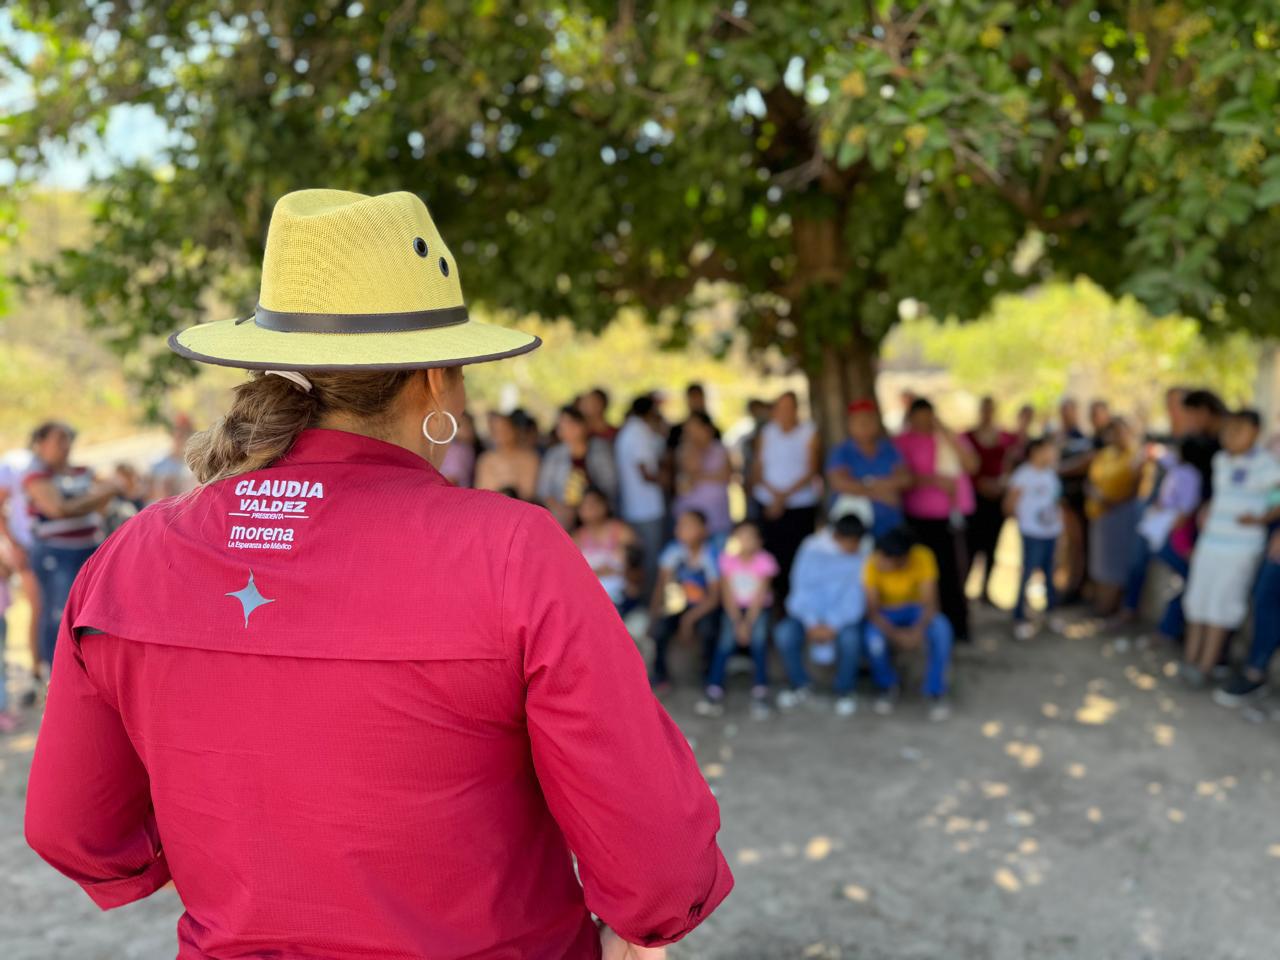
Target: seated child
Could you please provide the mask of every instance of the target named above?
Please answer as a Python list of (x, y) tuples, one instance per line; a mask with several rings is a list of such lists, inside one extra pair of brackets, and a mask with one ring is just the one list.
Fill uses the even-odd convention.
[(1063, 526), (1061, 509), (1062, 485), (1056, 469), (1057, 452), (1055, 446), (1045, 438), (1030, 440), (1026, 448), (1026, 461), (1014, 471), (1009, 480), (1004, 506), (1005, 513), (1015, 516), (1022, 539), (1022, 569), (1017, 599), (1013, 612), (1015, 635), (1020, 639), (1030, 639), (1036, 629), (1026, 618), (1026, 588), (1035, 572), (1040, 572), (1045, 585), (1047, 610), (1053, 610), (1056, 602), (1053, 579), (1053, 564), (1057, 538), (1061, 535)]
[(602, 490), (592, 487), (585, 492), (578, 508), (578, 525), (572, 536), (620, 614), (625, 615), (639, 599), (635, 592), (634, 579), (628, 576), (634, 566), (631, 562), (636, 543), (635, 533), (628, 524), (612, 516), (608, 500)]
[(1222, 448), (1213, 458), (1213, 496), (1207, 506), (1207, 516), (1191, 558), (1183, 603), (1188, 626), (1181, 676), (1190, 687), (1202, 687), (1218, 661), (1227, 636), (1243, 624), (1249, 612), (1250, 593), (1265, 550), (1268, 515), (1280, 484), (1280, 462), (1258, 443), (1261, 424), (1258, 412), (1247, 408), (1228, 415), (1221, 436)]
[(804, 648), (807, 641), (812, 659), (819, 663), (836, 662), (836, 713), (845, 717), (857, 711), (854, 690), (860, 656), (864, 598), (861, 587), (864, 558), (860, 548), (867, 529), (855, 514), (841, 515), (831, 526), (807, 537), (800, 546), (791, 574), (791, 588), (786, 601), (787, 616), (775, 627), (775, 640), (782, 657), (791, 689), (779, 694), (778, 705), (787, 710), (808, 697), (811, 684), (804, 660)]
[(719, 562), (723, 611), (720, 639), (713, 656), (704, 698), (695, 708), (703, 715), (717, 715), (723, 712), (725, 674), (729, 659), (737, 648), (749, 649), (754, 665), (752, 716), (762, 718), (768, 714), (768, 664), (769, 614), (773, 601), (771, 582), (780, 570), (776, 559), (762, 547), (760, 532), (754, 523), (745, 521), (738, 524)]
[(708, 671), (716, 644), (720, 591), (717, 557), (709, 542), (706, 517), (698, 510), (686, 510), (678, 516), (675, 528), (675, 538), (660, 555), (658, 577), (651, 603), (651, 633), (655, 646), (652, 680), (656, 689), (663, 690), (669, 686), (667, 655), (672, 637), (687, 643), (697, 637), (703, 649), (704, 673)]
[(892, 662), (891, 648), (906, 651), (924, 650), (926, 662), (924, 694), (930, 705), (930, 720), (943, 721), (951, 714), (946, 697), (953, 638), (952, 626), (938, 608), (938, 564), (933, 554), (927, 547), (915, 543), (910, 531), (899, 529), (882, 538), (864, 569), (863, 580), (866, 591), (867, 624), (865, 644), (874, 682), (881, 692), (875, 707), (879, 713), (891, 713), (899, 692), (899, 679)]

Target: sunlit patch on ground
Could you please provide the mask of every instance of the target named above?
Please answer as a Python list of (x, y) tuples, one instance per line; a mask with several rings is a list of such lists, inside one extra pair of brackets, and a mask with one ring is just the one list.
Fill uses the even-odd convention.
[(1015, 872), (1011, 869), (1007, 867), (1000, 867), (993, 873), (993, 882), (1001, 889), (1010, 893), (1018, 893), (1022, 888), (1022, 883)]
[(1029, 744), (1018, 741), (1011, 741), (1005, 745), (1005, 753), (1011, 757), (1015, 758), (1024, 769), (1031, 769), (1039, 766), (1043, 758), (1043, 749), (1035, 744)]
[(1136, 667), (1130, 665), (1125, 668), (1125, 675), (1129, 682), (1139, 689), (1145, 691), (1150, 691), (1155, 690), (1158, 684), (1157, 679), (1153, 676), (1140, 670)]
[(818, 836), (809, 840), (805, 848), (805, 858), (811, 861), (817, 861), (822, 860), (829, 856), (832, 851), (833, 845), (830, 838), (823, 836)]
[(839, 946), (821, 942), (808, 945), (804, 950), (802, 956), (808, 960), (840, 960), (844, 955), (842, 950)]
[(1075, 718), (1078, 723), (1085, 725), (1102, 725), (1110, 722), (1118, 710), (1118, 705), (1115, 700), (1095, 692), (1090, 692), (1085, 695), (1083, 705), (1076, 710)]

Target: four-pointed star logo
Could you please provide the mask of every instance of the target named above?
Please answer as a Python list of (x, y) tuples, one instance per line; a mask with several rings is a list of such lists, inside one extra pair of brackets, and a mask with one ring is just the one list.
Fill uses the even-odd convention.
[(252, 571), (250, 570), (247, 584), (238, 591), (230, 592), (224, 595), (238, 599), (242, 605), (244, 614), (244, 624), (247, 629), (249, 617), (255, 610), (264, 605), (274, 602), (274, 599), (265, 598), (257, 588)]

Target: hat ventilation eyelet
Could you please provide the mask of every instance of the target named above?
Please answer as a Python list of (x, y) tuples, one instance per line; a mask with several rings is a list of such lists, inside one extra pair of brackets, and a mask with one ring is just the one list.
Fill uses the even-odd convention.
[(439, 261), (439, 265), (442, 275), (448, 278), (450, 271), (448, 263), (442, 256)]
[(413, 241), (413, 248), (416, 254), (422, 258), (426, 258), (428, 254), (428, 247), (426, 241), (420, 237), (415, 237)]

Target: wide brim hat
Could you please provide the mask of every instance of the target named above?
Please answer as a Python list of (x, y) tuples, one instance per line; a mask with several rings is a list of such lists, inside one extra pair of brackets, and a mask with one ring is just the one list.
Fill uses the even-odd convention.
[(498, 360), (526, 353), (541, 345), (537, 336), (471, 319), (464, 301), (457, 265), (422, 200), (407, 191), (374, 196), (334, 190), (314, 189), (288, 193), (276, 203), (268, 232), (257, 309), (247, 317), (198, 324), (171, 336), (168, 343), (177, 354), (205, 363), (260, 370), (390, 370), (453, 366)]

